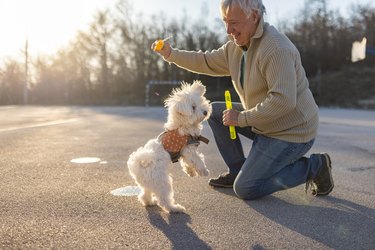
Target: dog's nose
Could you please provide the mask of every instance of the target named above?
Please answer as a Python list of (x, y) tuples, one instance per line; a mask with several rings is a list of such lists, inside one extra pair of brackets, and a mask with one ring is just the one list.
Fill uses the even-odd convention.
[(204, 116), (207, 116), (208, 112), (207, 111), (203, 111)]

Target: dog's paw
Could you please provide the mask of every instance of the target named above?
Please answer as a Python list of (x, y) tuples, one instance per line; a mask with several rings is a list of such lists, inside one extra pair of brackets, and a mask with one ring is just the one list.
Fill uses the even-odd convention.
[(188, 167), (184, 167), (183, 171), (188, 175), (188, 176), (193, 177), (197, 176), (198, 174), (194, 168)]
[(142, 205), (146, 207), (153, 206), (158, 205), (156, 204), (158, 203), (153, 200), (146, 200), (144, 201), (140, 201)]
[(202, 169), (197, 170), (199, 176), (206, 176), (210, 173), (209, 172), (206, 168)]
[(138, 196), (138, 198), (142, 205), (146, 207), (148, 206), (152, 206), (157, 205), (157, 199), (156, 201), (155, 197), (151, 197), (143, 194), (142, 196), (142, 194)]
[(194, 177), (198, 175), (196, 171), (192, 170), (186, 173), (191, 177)]
[(176, 204), (170, 207), (169, 208), (167, 212), (172, 213), (184, 213), (186, 211), (185, 207), (181, 206), (183, 205)]

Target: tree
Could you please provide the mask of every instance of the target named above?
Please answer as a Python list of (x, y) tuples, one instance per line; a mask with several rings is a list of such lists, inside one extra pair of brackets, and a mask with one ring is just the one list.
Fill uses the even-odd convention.
[(14, 59), (9, 59), (11, 60), (6, 61), (3, 69), (0, 75), (0, 104), (23, 104), (23, 94), (25, 74), (23, 70), (23, 65)]
[(109, 10), (100, 11), (95, 14), (93, 23), (91, 23), (90, 27), (87, 33), (80, 33), (80, 47), (87, 51), (87, 55), (91, 57), (91, 63), (94, 67), (98, 69), (98, 73), (96, 76), (97, 81), (100, 87), (100, 91), (104, 94), (100, 97), (104, 100), (110, 100), (112, 93), (112, 87), (110, 84), (111, 71), (110, 70), (110, 53), (109, 49), (113, 32), (112, 22), (109, 16)]

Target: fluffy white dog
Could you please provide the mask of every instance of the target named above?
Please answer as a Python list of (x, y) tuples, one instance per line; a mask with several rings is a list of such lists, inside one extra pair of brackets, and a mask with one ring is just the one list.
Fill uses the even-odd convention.
[(199, 81), (194, 81), (191, 85), (183, 82), (181, 88), (174, 89), (171, 95), (165, 100), (165, 106), (168, 110), (168, 120), (164, 125), (165, 131), (156, 138), (148, 141), (144, 146), (139, 148), (131, 154), (127, 162), (128, 168), (131, 175), (142, 191), (138, 197), (139, 201), (145, 206), (159, 205), (165, 211), (169, 213), (180, 212), (184, 212), (186, 208), (174, 202), (174, 194), (172, 184), (172, 179), (168, 172), (173, 162), (179, 161), (184, 172), (190, 176), (205, 176), (209, 174), (205, 164), (203, 155), (196, 150), (200, 141), (208, 143), (207, 139), (200, 135), (203, 127), (202, 122), (206, 120), (211, 114), (212, 109), (210, 103), (205, 97), (206, 87)]

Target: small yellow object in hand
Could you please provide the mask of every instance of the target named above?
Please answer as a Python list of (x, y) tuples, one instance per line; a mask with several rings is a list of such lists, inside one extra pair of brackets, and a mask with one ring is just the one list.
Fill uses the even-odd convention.
[(160, 51), (164, 46), (164, 41), (162, 40), (158, 40), (155, 45), (154, 50), (156, 51)]
[[(232, 109), (232, 105), (230, 92), (231, 91), (227, 90), (225, 92), (225, 97), (226, 107), (228, 110)], [(235, 127), (233, 126), (229, 126), (230, 136), (230, 137), (232, 140), (236, 139), (236, 134)]]
[(161, 40), (157, 40), (154, 48), (154, 51), (158, 51), (162, 50), (162, 49), (164, 46), (165, 41), (169, 40), (168, 39), (172, 38), (172, 36), (170, 36), (166, 38)]

